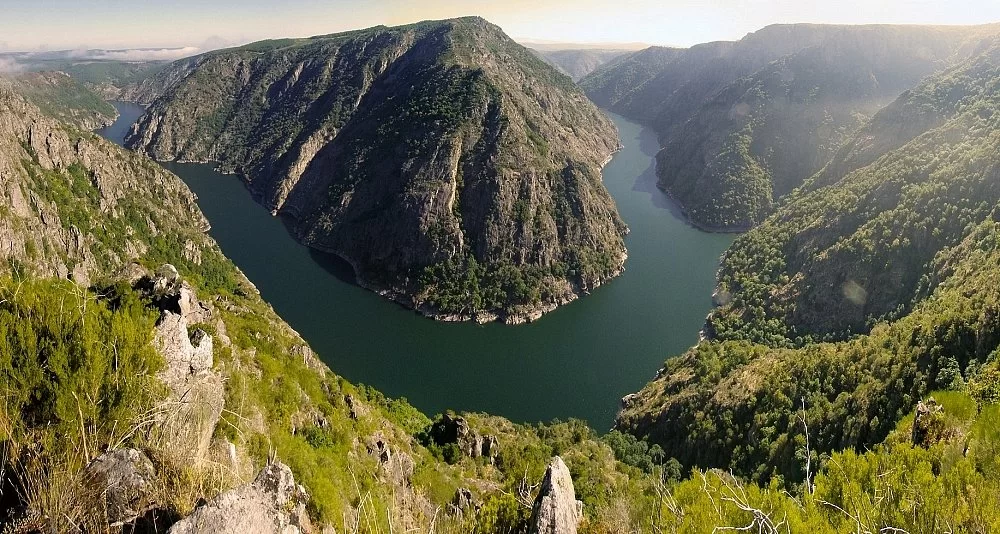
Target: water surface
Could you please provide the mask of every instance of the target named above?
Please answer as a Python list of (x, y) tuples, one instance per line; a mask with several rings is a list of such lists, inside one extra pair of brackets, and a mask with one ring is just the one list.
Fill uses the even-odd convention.
[[(625, 274), (588, 295), (525, 326), (434, 322), (353, 284), (350, 267), (335, 257), (305, 247), (294, 241), (281, 221), (255, 202), (238, 177), (216, 173), (210, 165), (166, 163), (165, 167), (179, 175), (199, 197), (198, 203), (212, 225), (210, 233), (283, 318), (302, 335), (333, 370), (353, 382), (371, 384), (389, 396), (404, 397), (428, 415), (446, 410), (491, 412), (523, 423), (580, 417), (600, 429), (609, 428), (621, 397), (642, 387), (669, 356), (677, 355), (697, 342), (698, 332), (711, 306), (711, 294), (719, 257), (733, 240), (732, 235), (703, 233), (684, 222), (673, 203), (655, 187), (654, 156), (658, 147), (655, 132), (612, 114), (625, 146), (604, 169), (604, 180), (631, 232), (626, 241), (629, 253)], [(101, 134), (119, 143), (143, 109), (131, 104), (115, 104), (122, 116)]]

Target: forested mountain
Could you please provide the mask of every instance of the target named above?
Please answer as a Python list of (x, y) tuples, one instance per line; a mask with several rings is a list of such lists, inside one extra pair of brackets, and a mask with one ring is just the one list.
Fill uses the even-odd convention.
[(983, 37), (997, 32), (997, 26), (961, 27), (779, 25), (767, 27), (736, 42), (709, 43), (682, 50), (652, 48), (629, 56), (590, 75), (580, 83), (597, 103), (631, 118), (648, 123), (659, 133), (663, 149), (658, 157), (659, 186), (679, 201), (694, 224), (712, 230), (746, 230), (772, 212), (776, 201), (825, 165), (844, 141), (874, 113), (924, 77), (964, 59), (976, 51)]
[(222, 169), (245, 175), (248, 186), (266, 207), (290, 218), (299, 239), (310, 246), (340, 255), (352, 264), (361, 283), (428, 314), (451, 319), (523, 321), (575, 298), (621, 272), (625, 257), (622, 237), (626, 229), (601, 181), (600, 168), (618, 145), (615, 126), (566, 78), (482, 19), (470, 18), (390, 28), (383, 27), (299, 40), (268, 41), (179, 61), (156, 75), (170, 84), (141, 119), (127, 143), (160, 160), (219, 161)]
[[(999, 47), (993, 46), (948, 71), (929, 78), (874, 116), (819, 175), (756, 228), (739, 238), (723, 258), (717, 301), (722, 305), (707, 321), (706, 340), (681, 357), (668, 361), (655, 380), (638, 394), (627, 397), (616, 426), (658, 444), (684, 464), (720, 467), (766, 482), (774, 474), (791, 481), (804, 479), (804, 420), (809, 426), (814, 461), (833, 470), (825, 458), (834, 451), (866, 449), (880, 443), (930, 390), (996, 391), (996, 353), (1000, 340), (996, 310), (1000, 308), (997, 279), (1000, 274), (1000, 177), (996, 155), (1000, 152)], [(978, 401), (982, 407), (995, 401), (991, 392)]]
[(998, 92), (1000, 51), (995, 47), (946, 72), (929, 78), (880, 112), (843, 147), (829, 165), (756, 230), (740, 238), (725, 255), (720, 273), (720, 292), (730, 296), (732, 302), (718, 310), (710, 322), (713, 333), (721, 339), (746, 339), (780, 345), (811, 339), (835, 339), (867, 331), (876, 320), (904, 315), (926, 292), (934, 273), (932, 261), (939, 252), (957, 244), (993, 210), (1000, 197), (1000, 181), (995, 158), (998, 148)]

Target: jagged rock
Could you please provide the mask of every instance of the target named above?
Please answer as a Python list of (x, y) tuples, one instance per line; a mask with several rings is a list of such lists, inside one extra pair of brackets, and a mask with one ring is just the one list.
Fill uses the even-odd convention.
[(213, 317), (211, 307), (198, 299), (194, 288), (186, 281), (182, 280), (175, 267), (169, 264), (163, 264), (148, 281), (140, 281), (161, 310), (181, 315), (189, 324), (210, 323)]
[(378, 457), (381, 471), (390, 480), (399, 485), (408, 484), (414, 472), (415, 463), (409, 455), (401, 451), (393, 451), (381, 433), (376, 433), (367, 439), (366, 446), (367, 452), (371, 455)]
[(87, 467), (84, 473), (84, 482), (102, 496), (106, 504), (109, 522), (113, 524), (131, 521), (139, 515), (146, 499), (153, 488), (151, 484), (155, 476), (155, 469), (149, 458), (143, 453), (135, 449), (118, 449), (106, 453), (93, 460)]
[(937, 403), (935, 399), (932, 397), (925, 401), (918, 402), (911, 430), (911, 439), (913, 444), (926, 448), (948, 437), (943, 415), (943, 407)]
[(170, 264), (165, 264), (157, 269), (153, 282), (153, 290), (154, 294), (165, 294), (173, 290), (175, 285), (179, 280), (179, 274), (176, 268)]
[(582, 503), (575, 498), (575, 492), (570, 472), (560, 456), (556, 456), (550, 461), (540, 487), (539, 492), (533, 507), (530, 523), (530, 534), (576, 534), (579, 521), (582, 517)]
[(154, 345), (166, 361), (166, 367), (157, 375), (168, 386), (169, 394), (163, 406), (163, 414), (160, 423), (154, 427), (152, 434), (160, 446), (187, 459), (200, 460), (206, 456), (215, 427), (220, 419), (224, 403), (224, 390), (221, 377), (212, 370), (213, 360), (213, 348), (212, 337), (200, 329), (189, 335), (186, 319), (181, 315), (165, 311), (156, 327)]
[(494, 436), (480, 434), (470, 427), (465, 417), (444, 414), (441, 420), (434, 425), (431, 431), (433, 439), (440, 445), (452, 443), (457, 444), (462, 453), (472, 458), (486, 457), (492, 460), (499, 451), (499, 440)]
[(296, 485), (291, 470), (283, 464), (275, 463), (264, 468), (252, 483), (221, 494), (198, 508), (190, 515), (172, 526), (168, 534), (230, 533), (243, 534), (271, 533), (290, 534), (311, 531), (305, 511), (308, 495), (301, 486)]

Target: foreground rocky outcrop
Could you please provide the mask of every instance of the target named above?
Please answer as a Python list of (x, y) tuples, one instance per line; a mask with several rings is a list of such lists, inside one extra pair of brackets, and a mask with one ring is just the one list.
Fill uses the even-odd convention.
[(538, 494), (533, 507), (530, 523), (530, 534), (575, 534), (579, 523), (583, 516), (582, 502), (576, 500), (574, 487), (569, 470), (560, 456), (556, 456), (550, 461), (540, 486)]
[(292, 534), (311, 531), (305, 511), (305, 504), (309, 498), (302, 486), (296, 485), (292, 472), (286, 465), (274, 463), (264, 468), (252, 483), (223, 493), (196, 509), (192, 514), (176, 523), (168, 530), (168, 534), (198, 534), (221, 533), (244, 534)]
[(161, 74), (172, 86), (152, 104), (127, 139), (127, 145), (160, 160), (217, 161), (224, 171), (241, 173), (261, 204), (289, 219), (298, 238), (308, 246), (339, 255), (353, 265), (359, 284), (439, 319), (523, 322), (583, 295), (621, 272), (626, 257), (623, 239), (626, 228), (601, 180), (600, 169), (618, 146), (615, 127), (570, 80), (509, 39), (498, 27), (476, 17), (280, 42), (264, 42), (179, 61)]
[(211, 314), (207, 306), (197, 300), (190, 286), (182, 282), (175, 268), (168, 264), (161, 267), (153, 278), (147, 279), (153, 296), (163, 310), (156, 326), (154, 345), (166, 361), (166, 367), (157, 375), (166, 386), (169, 392), (159, 411), (159, 420), (151, 434), (157, 446), (178, 456), (178, 460), (198, 462), (206, 458), (213, 434), (224, 410), (225, 394), (222, 376), (213, 369), (213, 337), (201, 329), (189, 330), (189, 324), (207, 321)]
[(122, 448), (102, 454), (88, 465), (83, 474), (84, 484), (91, 487), (95, 494), (102, 496), (109, 524), (120, 525), (134, 521), (148, 504), (148, 499), (153, 492), (156, 473), (151, 460), (141, 451), (129, 448)]

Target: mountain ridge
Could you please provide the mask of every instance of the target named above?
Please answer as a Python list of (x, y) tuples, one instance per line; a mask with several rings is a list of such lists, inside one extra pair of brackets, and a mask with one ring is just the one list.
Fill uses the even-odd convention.
[(966, 27), (878, 25), (850, 26), (797, 24), (768, 26), (737, 41), (708, 43), (681, 50), (649, 48), (601, 68), (581, 82), (590, 97), (600, 104), (626, 116), (652, 126), (660, 135), (661, 147), (657, 168), (660, 187), (680, 203), (692, 224), (713, 231), (744, 231), (763, 221), (783, 196), (822, 168), (838, 148), (866, 119), (922, 78), (974, 54), (986, 38), (1000, 31), (1000, 24)]
[[(149, 108), (126, 142), (160, 160), (220, 161), (222, 170), (244, 175), (250, 189), (271, 211), (293, 217), (296, 236), (309, 246), (339, 255), (353, 265), (362, 284), (380, 290), (407, 305), (439, 318), (523, 322), (583, 294), (620, 273), (626, 256), (622, 238), (626, 229), (600, 179), (600, 169), (619, 144), (613, 124), (566, 78), (483, 19), (475, 17), (389, 28), (382, 27), (302, 40), (269, 41), (211, 53), (176, 64), (175, 84)], [(474, 287), (456, 287), (454, 281), (473, 272)], [(480, 265), (500, 273), (500, 279), (486, 276)], [(182, 110), (199, 110), (195, 118)]]

